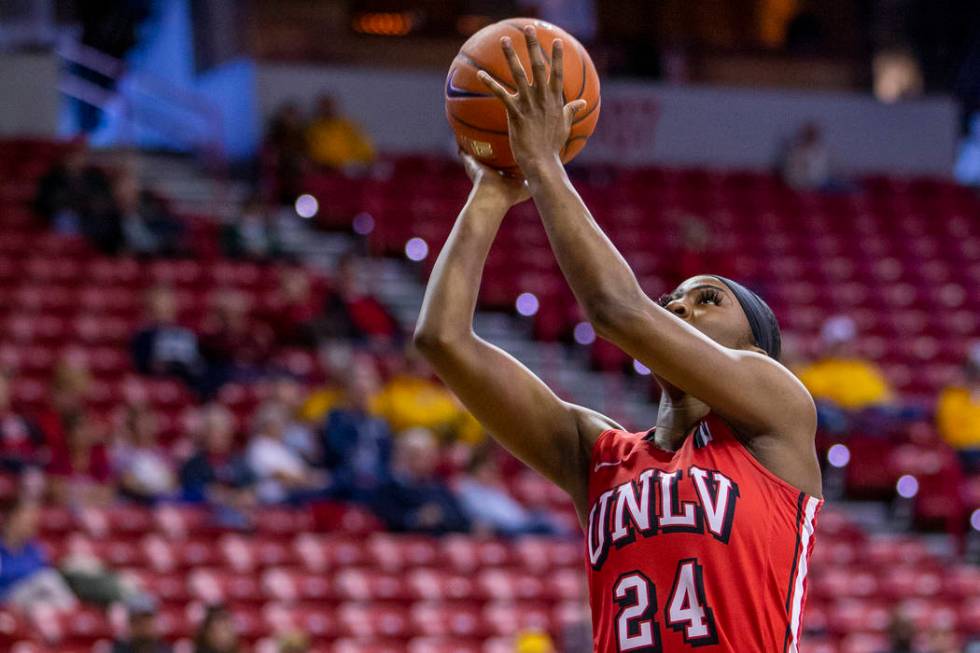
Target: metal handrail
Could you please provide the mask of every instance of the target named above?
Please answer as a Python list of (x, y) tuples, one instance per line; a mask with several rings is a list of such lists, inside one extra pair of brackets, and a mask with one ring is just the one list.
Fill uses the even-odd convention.
[[(145, 72), (128, 70), (125, 62), (73, 39), (62, 39), (55, 51), (65, 61), (93, 71), (118, 82), (127, 77), (132, 89), (153, 100), (167, 103), (198, 117), (205, 126), (194, 130), (203, 134), (201, 140), (190, 144), (202, 151), (207, 162), (213, 166), (222, 167), (224, 163), (224, 155), (221, 137), (223, 130), (223, 122), (220, 110), (214, 103), (197, 93), (188, 90), (163, 78)], [(75, 75), (68, 75), (58, 87), (68, 95), (104, 109), (111, 99), (120, 95), (108, 93), (94, 84)], [(131, 120), (136, 120), (134, 108), (129, 105), (127, 113)]]
[[(187, 140), (186, 126), (167, 129), (160, 120), (146, 120), (144, 126), (164, 136), (188, 143), (219, 183), (215, 188), (216, 192), (212, 199), (214, 211), (217, 215), (226, 204), (230, 190), (229, 172), (222, 139), (224, 128), (222, 115), (218, 105), (201, 94), (182, 87), (161, 77), (140, 71), (129, 70), (124, 61), (81, 43), (75, 38), (65, 36), (59, 41), (56, 52), (64, 62), (95, 72), (120, 84), (127, 84), (129, 89), (155, 102), (168, 104), (182, 113), (197, 117), (191, 128), (196, 135)], [(124, 139), (132, 145), (134, 128), (140, 124), (133, 99), (118, 91), (110, 91), (66, 69), (58, 86), (60, 92), (105, 111), (117, 100), (123, 116)]]

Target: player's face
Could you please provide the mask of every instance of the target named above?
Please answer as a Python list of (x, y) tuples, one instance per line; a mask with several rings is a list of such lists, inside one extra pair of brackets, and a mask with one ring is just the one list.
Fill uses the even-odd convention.
[(661, 299), (660, 304), (669, 311), (720, 344), (732, 348), (754, 348), (749, 323), (737, 299), (724, 283), (711, 276), (698, 276), (686, 280), (673, 292)]

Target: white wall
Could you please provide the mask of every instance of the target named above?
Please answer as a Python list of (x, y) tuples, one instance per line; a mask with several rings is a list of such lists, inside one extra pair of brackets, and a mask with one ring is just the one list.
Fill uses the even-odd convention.
[(59, 97), (57, 89), (58, 67), (56, 57), (50, 53), (32, 54), (13, 53), (0, 55), (0, 136), (31, 136), (54, 137), (57, 132)]
[[(957, 111), (949, 98), (932, 98), (885, 106), (869, 96), (810, 92), (785, 92), (703, 87), (674, 87), (618, 81), (603, 85), (603, 106), (597, 130), (582, 157), (597, 161), (649, 162), (720, 167), (766, 168), (771, 165), (781, 142), (801, 124), (811, 119), (822, 125), (837, 168), (842, 171), (881, 171), (950, 174), (953, 165), (957, 131)], [(440, 73), (260, 64), (256, 78), (260, 116), (267, 117), (281, 101), (294, 98), (308, 105), (320, 92), (328, 91), (338, 97), (344, 111), (364, 125), (382, 149), (392, 151), (451, 149), (452, 138), (443, 113), (444, 78)]]

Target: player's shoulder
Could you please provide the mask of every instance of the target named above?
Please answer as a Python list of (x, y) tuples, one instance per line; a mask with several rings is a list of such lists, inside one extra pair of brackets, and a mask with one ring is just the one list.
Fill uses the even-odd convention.
[(617, 426), (604, 429), (596, 440), (592, 450), (592, 456), (593, 462), (605, 459), (622, 459), (629, 456), (637, 447), (642, 445), (650, 431), (636, 432), (631, 432)]

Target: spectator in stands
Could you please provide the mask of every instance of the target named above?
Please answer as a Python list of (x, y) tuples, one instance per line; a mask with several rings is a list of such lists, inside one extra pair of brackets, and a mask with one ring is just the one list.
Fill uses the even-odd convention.
[(115, 230), (122, 234), (119, 242), (104, 241), (100, 248), (107, 253), (117, 253), (121, 251), (147, 257), (167, 256), (171, 257), (186, 253), (183, 243), (184, 224), (172, 214), (160, 197), (143, 187), (134, 170), (126, 169), (117, 178), (113, 186), (113, 195), (115, 202), (115, 211), (106, 219), (115, 221), (119, 224)]
[(350, 342), (338, 339), (323, 341), (318, 348), (317, 353), (320, 364), (326, 375), (325, 383), (308, 393), (300, 411), (301, 418), (309, 424), (322, 424), (331, 410), (342, 403), (350, 377), (350, 371), (366, 363), (354, 354), (354, 348)]
[(393, 374), (372, 403), (375, 413), (386, 420), (393, 431), (400, 432), (412, 427), (423, 427), (431, 430), (444, 439), (456, 439), (472, 444), (483, 440), (484, 433), (478, 422), (465, 410), (453, 394), (442, 384), (434, 380), (431, 369), (425, 359), (410, 348), (404, 357), (398, 357), (404, 366)]
[(820, 127), (814, 121), (803, 125), (791, 141), (784, 155), (782, 166), (782, 176), (787, 185), (798, 190), (824, 190), (831, 184), (831, 168), (829, 151), (824, 141)]
[(34, 422), (12, 408), (10, 395), (12, 379), (8, 372), (0, 369), (0, 471), (20, 472), (27, 467), (39, 466), (42, 462), (44, 438), (42, 433)]
[(238, 653), (242, 650), (232, 615), (224, 605), (213, 605), (208, 607), (195, 636), (193, 653)]
[(157, 376), (173, 375), (181, 379), (195, 390), (201, 391), (204, 369), (204, 363), (199, 351), (198, 338), (193, 331), (179, 324), (177, 320), (178, 310), (177, 298), (173, 290), (165, 285), (157, 285), (148, 291), (146, 297), (146, 322), (132, 338), (131, 345), (134, 367), (142, 374)]
[(377, 392), (379, 378), (372, 359), (362, 356), (353, 359), (354, 364), (349, 374), (342, 402), (328, 413), (321, 435), (324, 464), (333, 477), (333, 493), (336, 498), (358, 501), (370, 500), (381, 485), (389, 480), (389, 467), (391, 456), (391, 436), (388, 424), (371, 413), (371, 401)]
[(240, 213), (233, 214), (222, 226), (219, 237), (222, 251), (228, 258), (268, 261), (284, 258), (287, 253), (278, 218), (274, 209), (264, 203), (257, 194), (245, 202)]
[(200, 350), (207, 367), (207, 386), (215, 390), (228, 382), (252, 382), (266, 373), (274, 342), (274, 335), (270, 327), (253, 317), (250, 297), (230, 287), (216, 291), (211, 297), (211, 310), (202, 327), (200, 339)]
[(80, 506), (91, 505), (104, 506), (111, 502), (115, 491), (115, 484), (106, 444), (107, 429), (105, 424), (85, 413), (68, 427), (64, 440), (50, 445), (51, 461), (47, 468), (49, 491), (54, 501), (63, 505)]
[(946, 442), (956, 449), (965, 466), (971, 471), (980, 471), (980, 341), (971, 347), (965, 363), (961, 382), (948, 386), (941, 392), (936, 409), (936, 416), (939, 433)]
[(105, 173), (91, 163), (90, 151), (85, 140), (74, 141), (61, 162), (57, 162), (40, 180), (34, 202), (34, 208), (56, 232), (66, 234), (92, 233), (91, 223), (95, 216), (101, 216), (111, 209), (113, 202), (110, 182)]
[(275, 187), (272, 194), (280, 204), (290, 205), (302, 191), (302, 183), (307, 163), (307, 123), (297, 102), (287, 102), (280, 106), (273, 115), (268, 125), (263, 150), (263, 156), (271, 167)]
[(50, 566), (46, 555), (37, 539), (38, 530), (39, 508), (34, 502), (13, 499), (0, 506), (0, 515), (2, 527), (0, 531), (0, 603), (26, 611), (43, 604), (59, 610), (70, 610), (76, 606), (77, 600), (58, 572)]
[(175, 497), (178, 485), (174, 461), (165, 448), (159, 445), (157, 438), (159, 429), (157, 417), (146, 404), (137, 404), (126, 407), (111, 452), (111, 459), (121, 494), (140, 503), (154, 503), (160, 500)]
[(309, 637), (303, 633), (298, 631), (292, 631), (281, 634), (278, 638), (277, 645), (277, 653), (309, 653), (310, 649)]
[(547, 535), (568, 534), (565, 530), (546, 513), (529, 511), (510, 495), (504, 483), (492, 449), (485, 448), (475, 453), (465, 474), (455, 482), (455, 492), (464, 512), (476, 531), (483, 531), (506, 536), (515, 536), (531, 534), (543, 534)]
[(278, 503), (283, 502), (300, 503), (324, 496), (329, 480), (328, 474), (314, 468), (307, 463), (300, 452), (290, 447), (284, 440), (289, 421), (289, 413), (287, 408), (275, 401), (267, 401), (258, 408), (254, 417), (253, 433), (247, 449), (247, 462), (258, 480), (257, 490), (259, 499), (266, 503)]
[(382, 346), (387, 346), (401, 341), (402, 335), (397, 321), (383, 305), (374, 297), (370, 287), (369, 271), (363, 261), (352, 253), (341, 258), (336, 271), (336, 286), (333, 292), (328, 295), (323, 336), (352, 340)]
[(250, 494), (250, 488), (255, 478), (243, 456), (234, 450), (234, 415), (220, 403), (212, 402), (201, 408), (198, 417), (199, 421), (194, 453), (185, 461), (179, 473), (185, 501), (240, 504), (239, 495)]
[(284, 267), (279, 273), (277, 290), (272, 296), (266, 320), (274, 332), (276, 341), (279, 346), (312, 347), (316, 344), (322, 325), (322, 317), (324, 310), (324, 295), (322, 289), (316, 289), (308, 271), (300, 267)]
[(515, 653), (556, 653), (556, 649), (551, 638), (547, 633), (536, 630), (521, 631), (516, 637), (515, 648)]
[(38, 416), (37, 423), (44, 436), (49, 455), (47, 469), (50, 493), (55, 501), (65, 504), (106, 504), (110, 499), (114, 489), (106, 444), (107, 436), (106, 425), (91, 415), (87, 407), (90, 384), (88, 369), (82, 359), (68, 356), (55, 367), (50, 388), (50, 403)]
[(960, 643), (955, 630), (948, 625), (944, 625), (936, 624), (930, 631), (928, 637), (928, 653), (963, 653), (965, 650)]
[(180, 481), (183, 500), (194, 503), (207, 503), (214, 508), (217, 521), (231, 528), (245, 528), (249, 526), (251, 512), (257, 503), (254, 488), (256, 479), (243, 454), (234, 449), (234, 417), (229, 410), (219, 403), (213, 402), (199, 409), (195, 440), (195, 450), (180, 468)]
[(811, 393), (818, 404), (818, 412), (823, 426), (833, 431), (845, 430), (849, 413), (888, 406), (893, 401), (894, 393), (881, 371), (872, 362), (859, 357), (853, 350), (857, 334), (856, 324), (849, 316), (837, 315), (827, 319), (821, 329), (821, 341), (822, 351), (818, 359), (798, 370), (798, 376)]
[(158, 605), (156, 600), (146, 595), (135, 595), (127, 601), (128, 630), (126, 639), (116, 640), (113, 644), (111, 653), (170, 653), (172, 649), (160, 636), (157, 621)]
[(436, 439), (427, 429), (417, 428), (400, 434), (395, 441), (391, 479), (377, 490), (371, 503), (373, 511), (382, 519), (390, 530), (398, 532), (419, 532), (437, 535), (452, 532), (466, 532), (470, 530), (470, 523), (456, 498), (448, 487), (435, 473), (439, 460), (439, 450)]
[(913, 642), (916, 633), (915, 626), (904, 614), (897, 610), (892, 613), (888, 628), (889, 648), (880, 653), (914, 653)]
[(315, 112), (307, 132), (309, 157), (313, 163), (328, 168), (338, 170), (348, 170), (366, 167), (374, 161), (375, 153), (370, 140), (361, 128), (355, 122), (339, 114), (334, 98), (329, 95), (322, 95), (317, 100)]
[(308, 464), (318, 465), (322, 459), (319, 443), (314, 431), (306, 421), (302, 419), (301, 411), (305, 397), (303, 386), (292, 376), (282, 374), (272, 379), (270, 385), (270, 399), (282, 405), (287, 414), (287, 421), (283, 441), (292, 449), (300, 454)]
[(670, 262), (672, 277), (671, 283), (679, 284), (684, 280), (703, 273), (707, 270), (722, 276), (730, 276), (731, 272), (728, 262), (729, 258), (728, 253), (717, 238), (713, 238), (710, 229), (703, 219), (691, 213), (683, 212), (676, 215), (672, 238), (675, 251)]

